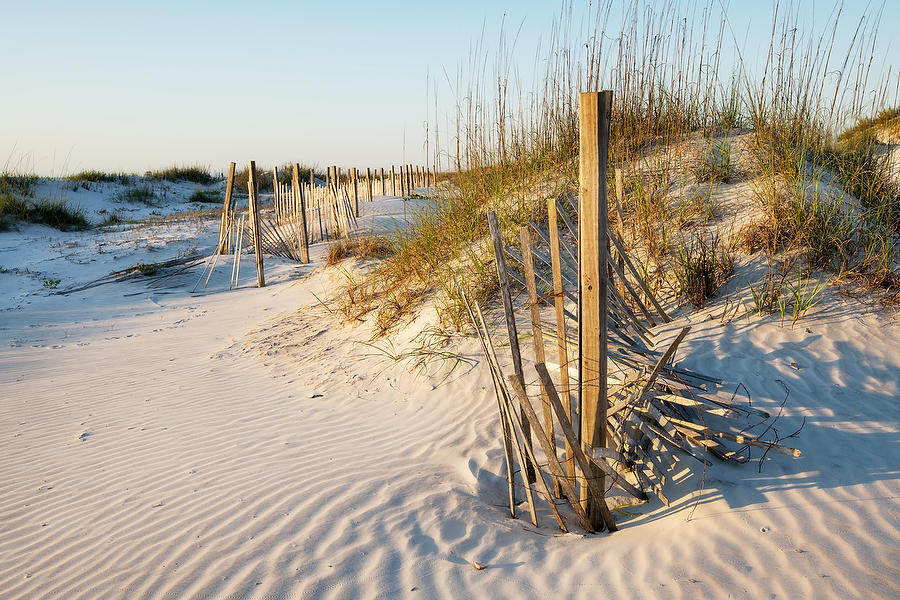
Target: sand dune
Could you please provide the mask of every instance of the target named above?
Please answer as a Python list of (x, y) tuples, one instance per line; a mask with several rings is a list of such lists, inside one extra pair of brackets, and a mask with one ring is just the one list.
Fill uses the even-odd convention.
[[(663, 345), (688, 321), (694, 326), (678, 355), (685, 365), (747, 386), (753, 404), (782, 414), (777, 426), (780, 436), (804, 427), (791, 442), (805, 451), (799, 460), (776, 456), (758, 465), (715, 465), (705, 472), (687, 457), (669, 491), (671, 508), (655, 501), (617, 513), (622, 530), (612, 535), (561, 534), (544, 506), (539, 527), (509, 518), (495, 405), (489, 376), (473, 340), (455, 339), (449, 349), (467, 360), (450, 372), (451, 362), (431, 362), (426, 373), (371, 346), (367, 326), (341, 326), (327, 306), (340, 274), (273, 262), (269, 287), (226, 291), (229, 267), (218, 270), (205, 293), (189, 294), (200, 267), (165, 289), (150, 289), (141, 280), (112, 284), (66, 296), (33, 295), (20, 298), (22, 308), (0, 312), (0, 453), (0, 589), (4, 598), (375, 598), (621, 597), (856, 598), (893, 597), (900, 591), (898, 539), (898, 328), (889, 316), (833, 296), (792, 329), (773, 318), (746, 317), (721, 325), (715, 308), (680, 318), (656, 332)], [(421, 343), (431, 321), (427, 309), (395, 337), (397, 353)], [(324, 247), (313, 252), (321, 264)]]

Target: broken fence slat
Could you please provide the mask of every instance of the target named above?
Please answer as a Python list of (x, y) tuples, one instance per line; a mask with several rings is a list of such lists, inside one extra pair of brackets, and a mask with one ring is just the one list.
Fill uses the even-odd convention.
[[(535, 368), (539, 378), (548, 391), (549, 398), (561, 428), (573, 450), (573, 454), (583, 474), (590, 473), (590, 460), (578, 443), (574, 430), (556, 391), (545, 364), (536, 364)], [(607, 526), (612, 531), (616, 529), (610, 527), (610, 522), (615, 525), (607, 506), (606, 511), (602, 510), (606, 505), (598, 480), (586, 477), (587, 485), (593, 488), (592, 493), (600, 500), (601, 513)], [(621, 478), (617, 471), (604, 462), (597, 462), (597, 466), (612, 478)], [(636, 492), (636, 498), (645, 498), (642, 494), (625, 481), (629, 488), (629, 493)], [(573, 502), (578, 500), (572, 498)]]
[[(551, 473), (560, 484), (564, 491), (583, 528), (588, 532), (593, 532), (590, 521), (577, 499), (575, 492), (557, 459), (554, 445), (547, 439), (536, 414), (524, 389), (519, 381), (514, 375), (509, 375), (508, 379), (519, 398), (519, 403), (531, 424), (533, 429), (537, 432), (537, 437), (547, 458)], [(562, 530), (567, 531), (565, 525), (559, 517)], [(544, 477), (539, 473), (539, 478), (542, 482)], [(555, 506), (551, 497), (550, 500), (551, 505)]]

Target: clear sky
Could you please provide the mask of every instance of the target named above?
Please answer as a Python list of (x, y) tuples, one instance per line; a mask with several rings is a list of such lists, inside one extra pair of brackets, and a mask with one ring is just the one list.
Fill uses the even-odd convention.
[[(434, 119), (434, 92), (437, 87), (442, 109), (452, 111), (453, 91), (448, 84), (471, 55), (471, 46), (483, 39), (487, 50), (495, 49), (502, 21), (511, 39), (518, 35), (513, 56), (527, 77), (534, 65), (537, 40), (545, 38), (561, 6), (559, 0), (503, 2), (456, 0), (436, 2), (418, 1), (177, 2), (65, 2), (0, 0), (4, 24), (0, 45), (0, 155), (7, 169), (57, 175), (93, 168), (111, 171), (140, 171), (176, 164), (202, 163), (222, 171), (231, 159), (243, 165), (250, 158), (265, 166), (291, 161), (320, 165), (371, 166), (426, 162), (424, 122)], [(724, 2), (738, 35), (768, 40), (773, 1)], [(900, 26), (900, 0), (888, 0), (882, 21), (880, 62), (897, 69), (896, 51), (888, 42)], [(835, 3), (813, 0), (797, 3), (823, 22)], [(848, 1), (843, 3), (847, 22), (869, 4), (879, 7), (880, 2)], [(590, 3), (574, 2), (578, 13)]]

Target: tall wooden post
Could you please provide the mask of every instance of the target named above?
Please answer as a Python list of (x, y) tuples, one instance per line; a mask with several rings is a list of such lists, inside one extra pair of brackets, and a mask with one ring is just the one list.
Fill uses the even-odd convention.
[(280, 194), (278, 176), (278, 171), (277, 167), (273, 167), (273, 182), (274, 202), (277, 207), (279, 202)]
[(234, 162), (230, 162), (226, 183), (225, 196), (221, 218), (220, 222), (219, 239), (217, 250), (217, 254), (222, 254), (226, 251), (227, 237), (227, 230), (229, 226), (228, 217), (231, 210), (232, 199), (235, 168), (236, 166)]
[(265, 287), (263, 257), (261, 243), (261, 239), (259, 217), (258, 194), (258, 180), (255, 161), (249, 161), (249, 179), (248, 183), (250, 224), (253, 237), (258, 279), (258, 287)]
[(372, 175), (370, 168), (366, 168), (366, 188), (367, 200), (371, 202), (373, 198), (373, 194)]
[[(606, 181), (609, 135), (609, 124), (612, 96), (612, 91), (580, 93), (579, 127), (580, 136), (579, 171), (579, 289), (578, 337), (579, 341), (579, 400), (581, 420), (581, 444), (590, 448), (606, 446), (606, 431), (608, 401), (607, 378), (608, 373), (607, 330), (607, 204)], [(599, 530), (604, 526), (599, 505), (605, 499), (592, 497), (589, 486), (582, 486), (581, 499), (593, 526)], [(600, 469), (593, 469), (585, 477), (601, 479), (600, 489), (604, 488)]]
[(354, 216), (359, 217), (359, 197), (358, 190), (359, 174), (359, 170), (355, 167), (351, 170), (350, 174), (352, 182), (353, 192), (353, 204)]
[(297, 218), (298, 236), (299, 247), (301, 260), (306, 264), (310, 263), (308, 244), (309, 246), (306, 213), (306, 202), (300, 184), (300, 167), (299, 163), (294, 163), (292, 171), (292, 188), (296, 210), (299, 214)]
[(380, 169), (380, 184), (381, 196), (385, 196), (386, 194), (385, 183), (385, 172), (383, 167), (381, 168)]
[(390, 174), (391, 172), (391, 194), (392, 196), (396, 196), (396, 189), (395, 168), (392, 164)]

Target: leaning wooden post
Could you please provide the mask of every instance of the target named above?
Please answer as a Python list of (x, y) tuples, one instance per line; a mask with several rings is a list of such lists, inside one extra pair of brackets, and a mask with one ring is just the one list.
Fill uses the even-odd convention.
[(229, 229), (228, 219), (231, 208), (235, 168), (236, 166), (234, 162), (230, 162), (226, 183), (225, 196), (220, 224), (219, 237), (219, 241), (217, 249), (217, 254), (222, 254), (226, 251), (227, 241), (227, 233)]
[(351, 172), (351, 176), (353, 189), (353, 204), (354, 216), (357, 217), (359, 216), (359, 197), (358, 190), (359, 176), (359, 172), (357, 168), (353, 168)]
[(294, 163), (292, 173), (292, 189), (294, 197), (294, 203), (297, 208), (296, 212), (300, 214), (297, 216), (298, 226), (300, 256), (303, 263), (307, 264), (310, 262), (309, 258), (307, 221), (306, 216), (306, 202), (300, 186), (300, 167), (299, 163)]
[[(622, 169), (617, 167), (614, 171), (614, 177), (616, 197), (616, 213), (617, 217), (616, 226), (616, 232), (620, 242), (624, 243), (624, 220), (623, 213), (624, 187), (623, 174)], [(619, 253), (617, 261), (619, 270), (624, 278), (625, 270), (624, 259), (621, 253)], [(620, 296), (625, 299), (626, 293), (624, 279), (620, 278), (618, 285)]]
[[(532, 250), (532, 241), (529, 226), (521, 226), (520, 231), (520, 243), (525, 272), (526, 287), (528, 296), (535, 358), (535, 363), (545, 363), (545, 355), (542, 323), (541, 325), (540, 302), (537, 291)], [(544, 421), (544, 429), (548, 445), (553, 448), (554, 458), (556, 455), (552, 413), (548, 394), (542, 384), (541, 393)], [(553, 475), (554, 487), (557, 497), (561, 497), (561, 486), (555, 472)], [(549, 446), (542, 445), (545, 449)]]
[[(579, 270), (578, 311), (579, 367), (579, 399), (581, 419), (581, 443), (590, 449), (606, 446), (606, 431), (608, 401), (607, 378), (608, 373), (607, 354), (607, 259), (606, 242), (608, 233), (606, 181), (609, 134), (609, 119), (612, 96), (612, 91), (580, 93), (579, 128), (580, 145), (579, 160)], [(603, 497), (596, 498), (590, 491), (590, 487), (584, 486), (581, 491), (581, 499), (590, 517), (592, 525), (599, 529), (604, 527), (599, 503), (605, 502)], [(588, 478), (602, 478), (602, 473), (593, 467), (591, 472), (584, 475)]]
[[(560, 374), (560, 392), (562, 396), (564, 408), (570, 420), (572, 419), (570, 396), (569, 365), (565, 313), (565, 298), (562, 277), (560, 243), (558, 228), (557, 204), (555, 198), (549, 198), (547, 202), (551, 260), (555, 311), (556, 317), (557, 349)], [(575, 463), (572, 448), (567, 438), (565, 443), (566, 469), (571, 485), (575, 486)]]
[(258, 182), (255, 161), (249, 161), (249, 179), (248, 183), (250, 224), (253, 237), (258, 279), (258, 287), (265, 287), (263, 258), (260, 229), (258, 198)]
[[(494, 211), (490, 211), (487, 216), (495, 254), (495, 260), (501, 292), (514, 371), (515, 375), (524, 387), (525, 383), (514, 312), (509, 285), (509, 280), (504, 255), (504, 248), (500, 233), (496, 215)], [(526, 417), (520, 407), (520, 421), (525, 445), (531, 447), (531, 437), (530, 426)], [(533, 466), (529, 464), (526, 467), (526, 481), (533, 484), (536, 480), (536, 474)]]
[(277, 167), (273, 167), (273, 183), (274, 203), (277, 209), (278, 203), (279, 205), (280, 194), (278, 178), (278, 171)]

